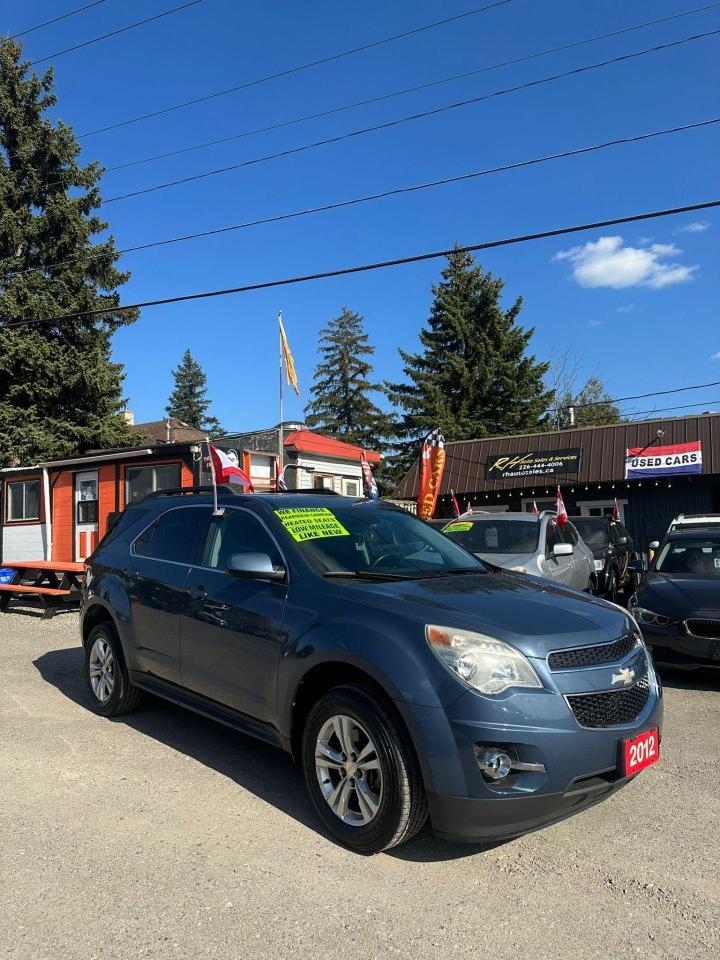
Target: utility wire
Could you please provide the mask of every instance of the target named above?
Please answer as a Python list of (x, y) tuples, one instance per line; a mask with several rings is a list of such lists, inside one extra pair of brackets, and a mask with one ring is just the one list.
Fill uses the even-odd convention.
[[(148, 307), (208, 299), (247, 292), (293, 285), (313, 281), (355, 274), (447, 257), (456, 253), (473, 252), (555, 237), (634, 222), (638, 222), (719, 207), (720, 198), (698, 203), (548, 230), (507, 238), (387, 260), (261, 282), (257, 282), (234, 287), (155, 299), (122, 306), (110, 306), (40, 318), (16, 321), (2, 324), (0, 330), (32, 324), (49, 323), (57, 324), (66, 320), (95, 317)], [(623, 399), (637, 399), (636, 396)]]
[(217, 139), (111, 166), (105, 168), (105, 173), (121, 170), (219, 145), (336, 114), (452, 82), (521, 63), (637, 30), (719, 7), (720, 1), (714, 3), (670, 16), (637, 24), (611, 32), (583, 39), (523, 56), (489, 65), (463, 73), (394, 91), (367, 99), (358, 101), (251, 130)]
[[(639, 395), (617, 398), (569, 404), (563, 407), (553, 408), (555, 412), (560, 410), (567, 409), (571, 406), (575, 408), (593, 406), (604, 405), (610, 403), (615, 404), (657, 396), (673, 394), (720, 385), (720, 380), (707, 383), (656, 391)], [(719, 205), (714, 202), (714, 206)]]
[(410, 30), (374, 41), (271, 74), (242, 83), (232, 87), (122, 121), (79, 135), (78, 139), (81, 139), (156, 117), (205, 102), (258, 85), (328, 63), (426, 31), (482, 13), (507, 4), (514, 0), (496, 0), (496, 2), (414, 28)]
[(716, 404), (720, 405), (720, 399), (713, 401), (704, 401), (699, 403), (685, 404), (662, 408), (643, 411), (632, 411), (628, 413), (623, 413), (622, 416), (628, 416), (634, 419), (639, 417), (676, 410), (681, 410), (700, 407)]
[(609, 66), (613, 64), (633, 59), (708, 37), (720, 35), (720, 29), (718, 29), (608, 59), (592, 64), (499, 90), (480, 96), (459, 101), (336, 136), (260, 157), (132, 191), (107, 198), (100, 206), (190, 183), (282, 157), (296, 154), (370, 133), (395, 127), (411, 121), (438, 115), (448, 111), (476, 104), (497, 97)]
[(11, 40), (15, 40), (26, 35), (71, 17), (77, 14), (106, 2), (106, 0), (94, 0), (94, 2), (89, 3), (47, 21), (35, 25), (17, 33), (7, 39)]
[(163, 18), (203, 2), (205, 0), (188, 0), (190, 1), (166, 11), (130, 24), (105, 34), (82, 42), (32, 61), (27, 66), (33, 66), (64, 55), (77, 50), (113, 37)]
[[(196, 239), (220, 235), (262, 225), (275, 223), (362, 204), (404, 194), (467, 181), (486, 176), (520, 169), (553, 161), (582, 155), (617, 146), (640, 142), (663, 136), (706, 127), (720, 123), (720, 117), (622, 138), (542, 156), (446, 178), (391, 189), (376, 193), (245, 222), (123, 248), (116, 251), (120, 255), (176, 244)], [(8, 272), (0, 277), (0, 281), (39, 271), (47, 271), (61, 267), (107, 257), (107, 253), (92, 254), (59, 262), (42, 264), (21, 270)]]

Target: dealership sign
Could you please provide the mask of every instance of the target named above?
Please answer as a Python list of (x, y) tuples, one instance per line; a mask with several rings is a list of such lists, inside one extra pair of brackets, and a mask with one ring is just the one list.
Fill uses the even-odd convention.
[(651, 445), (643, 447), (627, 448), (625, 475), (627, 479), (641, 479), (647, 477), (659, 477), (683, 474), (702, 474), (702, 441), (691, 441), (693, 442), (659, 446)]
[(577, 474), (580, 468), (581, 458), (581, 447), (561, 450), (532, 452), (510, 456), (500, 456), (496, 455), (488, 457), (486, 463), (486, 479), (513, 479), (517, 478)]

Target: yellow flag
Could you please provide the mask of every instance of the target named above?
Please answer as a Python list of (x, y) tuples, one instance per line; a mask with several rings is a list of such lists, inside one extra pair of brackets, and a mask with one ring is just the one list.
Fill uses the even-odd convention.
[(285, 367), (286, 381), (288, 385), (292, 385), (296, 395), (300, 395), (294, 361), (289, 347), (282, 320), (282, 316), (278, 315), (281, 345), (285, 363)]

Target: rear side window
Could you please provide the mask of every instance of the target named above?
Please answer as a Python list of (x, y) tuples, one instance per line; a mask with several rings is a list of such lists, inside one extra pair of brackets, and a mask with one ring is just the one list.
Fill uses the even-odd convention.
[(573, 546), (578, 544), (578, 533), (573, 524), (568, 521), (567, 520), (565, 526), (562, 530), (562, 534), (564, 541), (572, 544)]
[(274, 541), (257, 518), (247, 511), (227, 508), (223, 516), (213, 518), (200, 562), (202, 566), (223, 570), (227, 568), (230, 557), (235, 554), (260, 552), (268, 555), (276, 568), (283, 566), (282, 557)]
[(211, 512), (210, 507), (181, 507), (169, 511), (160, 517), (135, 540), (133, 548), (135, 555), (186, 564), (195, 563), (199, 545), (207, 530)]

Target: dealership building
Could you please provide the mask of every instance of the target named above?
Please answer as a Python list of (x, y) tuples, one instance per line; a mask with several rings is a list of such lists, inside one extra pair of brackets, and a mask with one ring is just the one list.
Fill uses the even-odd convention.
[[(539, 510), (555, 508), (556, 489), (559, 484), (568, 513), (586, 516), (610, 516), (617, 498), (621, 517), (640, 548), (645, 549), (651, 540), (661, 537), (675, 515), (720, 512), (720, 413), (706, 413), (701, 415), (623, 423), (609, 426), (565, 429), (551, 432), (487, 438), (446, 443), (446, 461), (435, 512), (436, 517), (451, 517), (453, 491), (463, 511), (469, 507), (492, 512), (531, 511), (535, 502)], [(394, 490), (393, 499), (414, 502), (418, 491), (418, 466), (417, 461)]]

